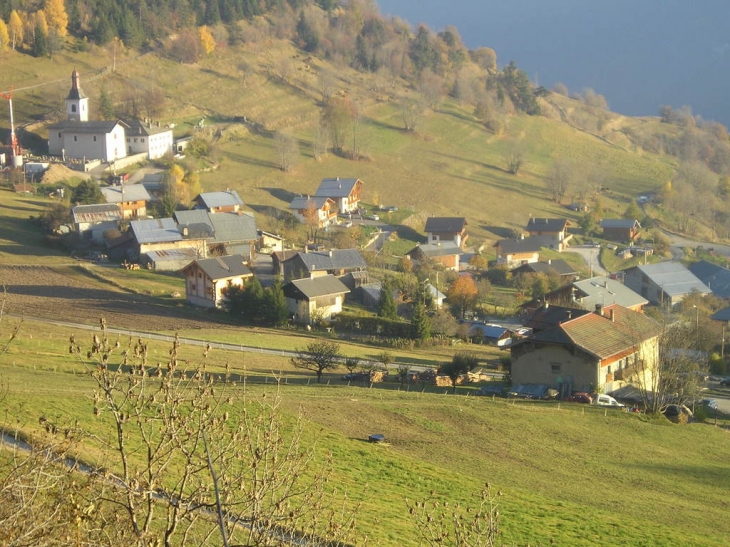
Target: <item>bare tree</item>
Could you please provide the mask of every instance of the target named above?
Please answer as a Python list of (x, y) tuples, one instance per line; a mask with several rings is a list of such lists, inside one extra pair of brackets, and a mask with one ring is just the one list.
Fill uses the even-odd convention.
[(502, 495), (501, 490), (494, 495), (488, 482), (478, 493), (476, 503), (473, 507), (441, 501), (433, 494), (424, 500), (416, 501), (406, 500), (410, 515), (424, 544), (430, 547), (457, 546), (480, 547), (497, 547), (500, 533), (500, 517), (498, 499)]
[(320, 93), (321, 102), (324, 104), (331, 98), (335, 90), (336, 80), (334, 73), (329, 68), (322, 68), (318, 74), (317, 80), (318, 90)]
[(413, 97), (404, 99), (400, 102), (400, 109), (401, 117), (403, 121), (405, 130), (409, 132), (413, 132), (422, 118), (426, 107), (425, 103), (422, 99)]
[(507, 171), (516, 176), (524, 163), (525, 149), (524, 145), (521, 141), (515, 140), (511, 140), (506, 146), (503, 152), (503, 156), (506, 164)]
[(547, 188), (555, 202), (560, 203), (567, 193), (573, 182), (575, 175), (575, 165), (570, 160), (562, 159), (558, 159), (553, 164), (545, 180)]
[(279, 161), (280, 170), (287, 171), (291, 170), (293, 166), (295, 166), (299, 157), (299, 146), (297, 140), (287, 131), (277, 131), (274, 138), (275, 145)]
[(297, 350), (297, 355), (291, 358), (291, 362), (295, 367), (315, 372), (319, 383), (324, 372), (338, 368), (340, 364), (341, 357), (339, 344), (329, 341), (323, 340), (310, 343), (305, 350)]

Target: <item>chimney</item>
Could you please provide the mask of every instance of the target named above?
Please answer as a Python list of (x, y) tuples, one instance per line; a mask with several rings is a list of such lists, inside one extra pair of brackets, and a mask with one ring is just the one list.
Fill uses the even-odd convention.
[(548, 259), (548, 264), (551, 265), (551, 261), (552, 263), (551, 259)]
[(333, 257), (333, 250), (329, 250), (329, 257)]
[(572, 319), (572, 310), (568, 310), (566, 314), (566, 318), (569, 320)]
[(524, 240), (524, 234), (520, 234), (520, 240)]
[(614, 309), (610, 309), (609, 311), (609, 315), (611, 322), (615, 322), (615, 318)]
[(595, 307), (595, 313), (602, 316), (603, 314), (603, 308), (602, 304), (596, 304)]

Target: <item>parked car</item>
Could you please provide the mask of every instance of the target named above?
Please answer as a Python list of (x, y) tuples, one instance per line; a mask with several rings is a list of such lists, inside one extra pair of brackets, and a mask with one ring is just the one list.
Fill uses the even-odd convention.
[(369, 220), (378, 221), (380, 220), (380, 218), (377, 214), (373, 214), (367, 217)]
[(592, 404), (593, 398), (589, 393), (585, 392), (576, 392), (571, 395), (566, 396), (563, 400), (567, 402), (573, 402), (587, 404)]
[(351, 221), (347, 221), (342, 225), (346, 228), (349, 228), (353, 226), (353, 222)]
[(726, 387), (730, 387), (730, 378), (724, 378), (720, 383), (721, 386)]
[(625, 407), (625, 405), (619, 402), (614, 398), (608, 395), (603, 394), (599, 394), (594, 398), (593, 404), (600, 406), (608, 406), (612, 407), (621, 408)]
[(507, 389), (506, 387), (500, 384), (493, 385), (485, 385), (480, 387), (476, 394), (482, 396), (499, 396), (501, 397), (506, 395)]
[(558, 394), (557, 390), (550, 388), (550, 386), (546, 384), (519, 384), (508, 391), (507, 396), (512, 398), (535, 399), (554, 399)]

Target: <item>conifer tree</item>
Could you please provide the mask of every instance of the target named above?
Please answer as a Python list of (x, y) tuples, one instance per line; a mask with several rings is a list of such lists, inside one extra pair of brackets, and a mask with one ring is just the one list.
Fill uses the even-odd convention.
[(426, 342), (431, 336), (431, 325), (430, 318), (426, 312), (426, 308), (423, 302), (420, 300), (415, 303), (411, 324), (412, 328), (412, 338), (420, 342)]
[(392, 295), (392, 288), (390, 283), (386, 280), (382, 285), (381, 291), (378, 304), (378, 316), (381, 317), (391, 319), (397, 319), (397, 307)]

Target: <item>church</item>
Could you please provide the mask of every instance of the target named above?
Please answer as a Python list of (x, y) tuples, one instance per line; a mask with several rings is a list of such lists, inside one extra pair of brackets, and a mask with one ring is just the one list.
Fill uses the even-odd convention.
[(64, 161), (68, 159), (87, 160), (99, 160), (109, 163), (133, 155), (141, 155), (140, 159), (156, 159), (173, 150), (173, 134), (171, 129), (137, 121), (126, 122), (121, 120), (111, 121), (89, 121), (89, 98), (80, 87), (80, 77), (78, 71), (74, 70), (71, 77), (71, 88), (65, 101), (67, 120), (49, 126), (49, 136), (48, 143), (50, 155), (62, 157)]

